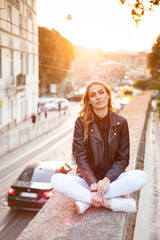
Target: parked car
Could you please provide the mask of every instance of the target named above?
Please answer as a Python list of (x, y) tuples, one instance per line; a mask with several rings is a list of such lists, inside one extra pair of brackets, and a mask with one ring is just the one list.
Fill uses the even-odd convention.
[(47, 102), (49, 103), (44, 104), (44, 108), (46, 108), (50, 111), (58, 110), (63, 109), (61, 110), (66, 109), (69, 107), (69, 101), (67, 99), (63, 98), (56, 98), (51, 102)]
[(81, 101), (84, 94), (82, 93), (77, 93), (79, 92), (75, 93), (77, 92), (73, 93), (67, 96), (67, 98), (69, 101), (73, 101), (80, 102)]
[(72, 170), (72, 169), (68, 164), (63, 162), (64, 161), (41, 161), (41, 162), (34, 164), (30, 165), (27, 167), (25, 169), (20, 175), (16, 181), (8, 190), (8, 206), (15, 209), (31, 210), (35, 211), (39, 211), (50, 197), (53, 195), (54, 191), (50, 182), (52, 175), (53, 175), (58, 172), (66, 174)]
[(121, 110), (132, 100), (128, 97), (125, 97), (120, 100)]
[(38, 98), (38, 102), (42, 105), (46, 104), (47, 103), (54, 101), (57, 97), (52, 96), (48, 95), (50, 96), (45, 95), (43, 96), (42, 96)]

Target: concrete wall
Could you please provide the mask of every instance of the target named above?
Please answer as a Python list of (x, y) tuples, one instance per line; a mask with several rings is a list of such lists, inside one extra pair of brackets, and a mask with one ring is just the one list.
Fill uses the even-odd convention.
[[(131, 239), (129, 235), (133, 236), (134, 229), (133, 225), (136, 218), (136, 213), (129, 214), (117, 212), (118, 213), (113, 213), (112, 211), (101, 208), (96, 208), (92, 207), (88, 210), (82, 216), (78, 216), (75, 210), (74, 201), (55, 193), (53, 197), (49, 199), (46, 204), (29, 224), (26, 229), (22, 232), (18, 239), (19, 240), (50, 240), (54, 239), (59, 240), (66, 240), (93, 239), (98, 239), (103, 240), (107, 239), (114, 240), (127, 239)], [(142, 158), (143, 154), (143, 144), (140, 143), (144, 138), (147, 114), (149, 107), (151, 98), (151, 94), (149, 91), (141, 94), (141, 96), (134, 97), (131, 102), (127, 105), (121, 114), (127, 118), (129, 124), (130, 132), (131, 147), (130, 156), (130, 164), (127, 170), (135, 169), (138, 159)], [(132, 226), (128, 227), (129, 226), (128, 215), (132, 217)]]

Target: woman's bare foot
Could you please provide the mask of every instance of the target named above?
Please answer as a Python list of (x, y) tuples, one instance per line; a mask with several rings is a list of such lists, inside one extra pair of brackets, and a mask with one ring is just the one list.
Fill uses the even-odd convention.
[(110, 209), (110, 201), (112, 200), (104, 198), (102, 200), (102, 205), (100, 206), (105, 207), (109, 209)]
[(126, 194), (121, 197), (123, 198), (129, 198), (130, 196), (130, 194)]

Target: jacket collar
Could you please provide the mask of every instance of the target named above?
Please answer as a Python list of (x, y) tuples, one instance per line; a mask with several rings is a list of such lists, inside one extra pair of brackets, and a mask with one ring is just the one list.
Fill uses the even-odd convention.
[[(110, 133), (114, 132), (116, 128), (115, 127), (120, 125), (119, 116), (119, 115), (115, 113), (110, 110), (109, 111), (110, 123), (110, 127), (114, 127), (114, 129), (110, 128), (109, 133), (109, 144), (112, 140), (114, 135)], [(94, 119), (94, 115), (92, 112), (92, 125), (90, 129), (89, 128), (89, 132), (95, 134), (98, 138), (102, 140), (102, 138), (96, 123)]]
[(110, 119), (110, 124), (112, 127), (119, 126), (120, 125), (119, 116), (119, 115), (114, 112), (110, 110), (109, 111), (110, 115), (109, 113)]
[[(114, 112), (110, 110), (109, 110), (110, 124), (112, 127), (119, 126), (120, 125), (119, 116), (119, 115)], [(92, 115), (92, 123), (95, 123), (94, 116), (93, 112)]]

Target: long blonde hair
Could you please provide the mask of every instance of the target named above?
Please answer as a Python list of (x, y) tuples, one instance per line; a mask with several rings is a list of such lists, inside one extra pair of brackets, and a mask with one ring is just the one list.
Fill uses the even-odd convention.
[(84, 128), (84, 141), (88, 136), (88, 131), (89, 125), (93, 119), (92, 108), (92, 106), (88, 103), (89, 97), (88, 95), (90, 87), (93, 85), (100, 85), (104, 87), (109, 97), (108, 105), (108, 109), (112, 111), (117, 112), (116, 106), (115, 105), (113, 101), (112, 93), (110, 89), (103, 81), (99, 80), (95, 80), (91, 82), (90, 82), (86, 88), (85, 92), (82, 99), (83, 104), (83, 108), (82, 109), (79, 113), (79, 117), (81, 117), (81, 120), (83, 124)]

